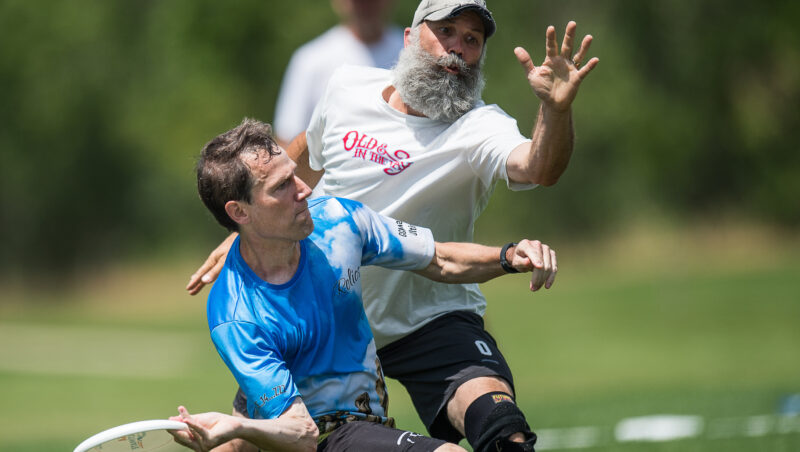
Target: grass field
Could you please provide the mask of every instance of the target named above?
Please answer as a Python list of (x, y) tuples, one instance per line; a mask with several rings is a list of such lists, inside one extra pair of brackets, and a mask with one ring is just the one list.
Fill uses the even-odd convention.
[[(485, 318), (515, 372), (518, 401), (539, 434), (541, 450), (654, 451), (800, 451), (800, 415), (780, 415), (781, 400), (800, 391), (800, 243), (796, 238), (776, 237), (762, 230), (704, 229), (631, 232), (592, 247), (561, 247), (559, 278), (553, 291), (529, 294), (525, 275), (512, 275), (482, 286), (491, 304)], [(210, 345), (204, 321), (204, 300), (182, 294), (182, 285), (196, 262), (180, 261), (106, 270), (64, 291), (26, 290), (8, 285), (0, 309), (0, 451), (69, 451), (91, 434), (125, 422), (168, 417), (183, 403), (192, 411), (228, 411), (235, 385)], [(702, 422), (689, 438), (664, 442), (618, 441), (614, 431), (622, 419), (651, 415), (697, 416)], [(402, 428), (422, 429), (401, 386), (390, 380), (391, 412)]]

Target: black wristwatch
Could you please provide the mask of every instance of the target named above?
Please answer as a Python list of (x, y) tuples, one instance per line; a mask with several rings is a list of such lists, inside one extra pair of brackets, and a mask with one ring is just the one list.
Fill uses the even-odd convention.
[(503, 246), (501, 250), (500, 257), (500, 263), (502, 268), (508, 273), (519, 273), (519, 271), (510, 265), (506, 258), (507, 249), (518, 244), (514, 242), (510, 242)]

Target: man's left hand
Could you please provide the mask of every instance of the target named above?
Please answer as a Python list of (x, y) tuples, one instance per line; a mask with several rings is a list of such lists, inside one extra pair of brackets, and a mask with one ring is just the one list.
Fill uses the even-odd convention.
[(514, 248), (512, 257), (509, 264), (520, 272), (532, 272), (530, 284), (530, 290), (533, 291), (539, 290), (543, 286), (547, 289), (551, 288), (554, 283), (557, 272), (557, 261), (555, 251), (545, 244), (538, 240), (531, 240), (523, 239)]
[(570, 21), (567, 26), (560, 53), (557, 48), (555, 27), (549, 26), (546, 30), (546, 58), (539, 67), (535, 66), (528, 52), (520, 46), (514, 49), (517, 58), (525, 71), (529, 82), (534, 92), (546, 106), (559, 111), (566, 111), (570, 109), (571, 105), (577, 94), (580, 83), (598, 63), (599, 59), (595, 57), (582, 65), (592, 41), (592, 36), (588, 35), (583, 38), (578, 52), (573, 55), (573, 44), (577, 26), (574, 21)]

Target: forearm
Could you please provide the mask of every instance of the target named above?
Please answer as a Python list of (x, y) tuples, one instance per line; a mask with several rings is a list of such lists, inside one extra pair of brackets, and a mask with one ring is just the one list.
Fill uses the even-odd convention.
[(295, 171), (297, 176), (305, 182), (309, 187), (314, 188), (321, 178), (325, 171), (315, 171), (310, 167), (309, 158), (309, 151), (305, 131), (296, 136), (286, 148), (287, 155), (298, 165)]
[(507, 170), (509, 179), (514, 182), (526, 184), (537, 184), (548, 186), (555, 184), (563, 173), (568, 165), (572, 153), (574, 136), (571, 110), (560, 111), (543, 104), (540, 107), (536, 123), (532, 131), (532, 141), (519, 146), (512, 151), (507, 162)]
[(236, 438), (213, 448), (210, 452), (260, 452), (260, 449), (255, 445), (243, 439)]
[(574, 133), (571, 109), (559, 111), (542, 103), (539, 110), (536, 124), (532, 132), (531, 155), (531, 162), (532, 178), (542, 185), (548, 186), (555, 184), (566, 169), (572, 154), (574, 142)]
[(556, 183), (567, 167), (573, 150), (574, 135), (571, 110), (560, 111), (541, 103), (539, 110), (536, 123), (532, 131), (532, 140), (526, 154), (522, 152), (522, 161), (517, 166), (523, 169), (516, 174), (509, 169), (509, 176), (512, 180), (549, 186)]
[(447, 283), (481, 283), (505, 274), (500, 264), (500, 248), (487, 246), (471, 243), (448, 242), (444, 243), (437, 242), (434, 256), (430, 264), (424, 269), (415, 272), (435, 281)]

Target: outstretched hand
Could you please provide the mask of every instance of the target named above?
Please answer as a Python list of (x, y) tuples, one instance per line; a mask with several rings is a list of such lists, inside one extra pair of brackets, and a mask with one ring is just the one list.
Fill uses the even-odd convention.
[(577, 26), (574, 21), (570, 21), (567, 26), (560, 53), (557, 48), (556, 33), (554, 26), (548, 26), (546, 33), (546, 58), (539, 67), (535, 66), (528, 52), (522, 46), (514, 49), (515, 55), (525, 71), (528, 80), (535, 94), (546, 105), (559, 111), (565, 111), (569, 109), (577, 94), (580, 83), (599, 62), (599, 58), (593, 57), (581, 67), (591, 44), (593, 38), (590, 34), (584, 37), (578, 50), (573, 57), (573, 44)]
[(174, 438), (176, 442), (197, 452), (206, 452), (225, 442), (236, 427), (236, 419), (231, 416), (220, 413), (211, 412), (194, 415), (190, 415), (184, 406), (179, 406), (179, 416), (173, 416), (169, 419), (186, 423), (189, 429), (188, 430), (170, 430), (169, 432)]
[(543, 286), (548, 290), (553, 285), (557, 272), (557, 264), (556, 253), (547, 245), (537, 240), (530, 241), (526, 239), (520, 241), (515, 247), (513, 251), (513, 256), (510, 261), (510, 265), (521, 272), (532, 272), (530, 284), (530, 290), (535, 291), (539, 289)]

